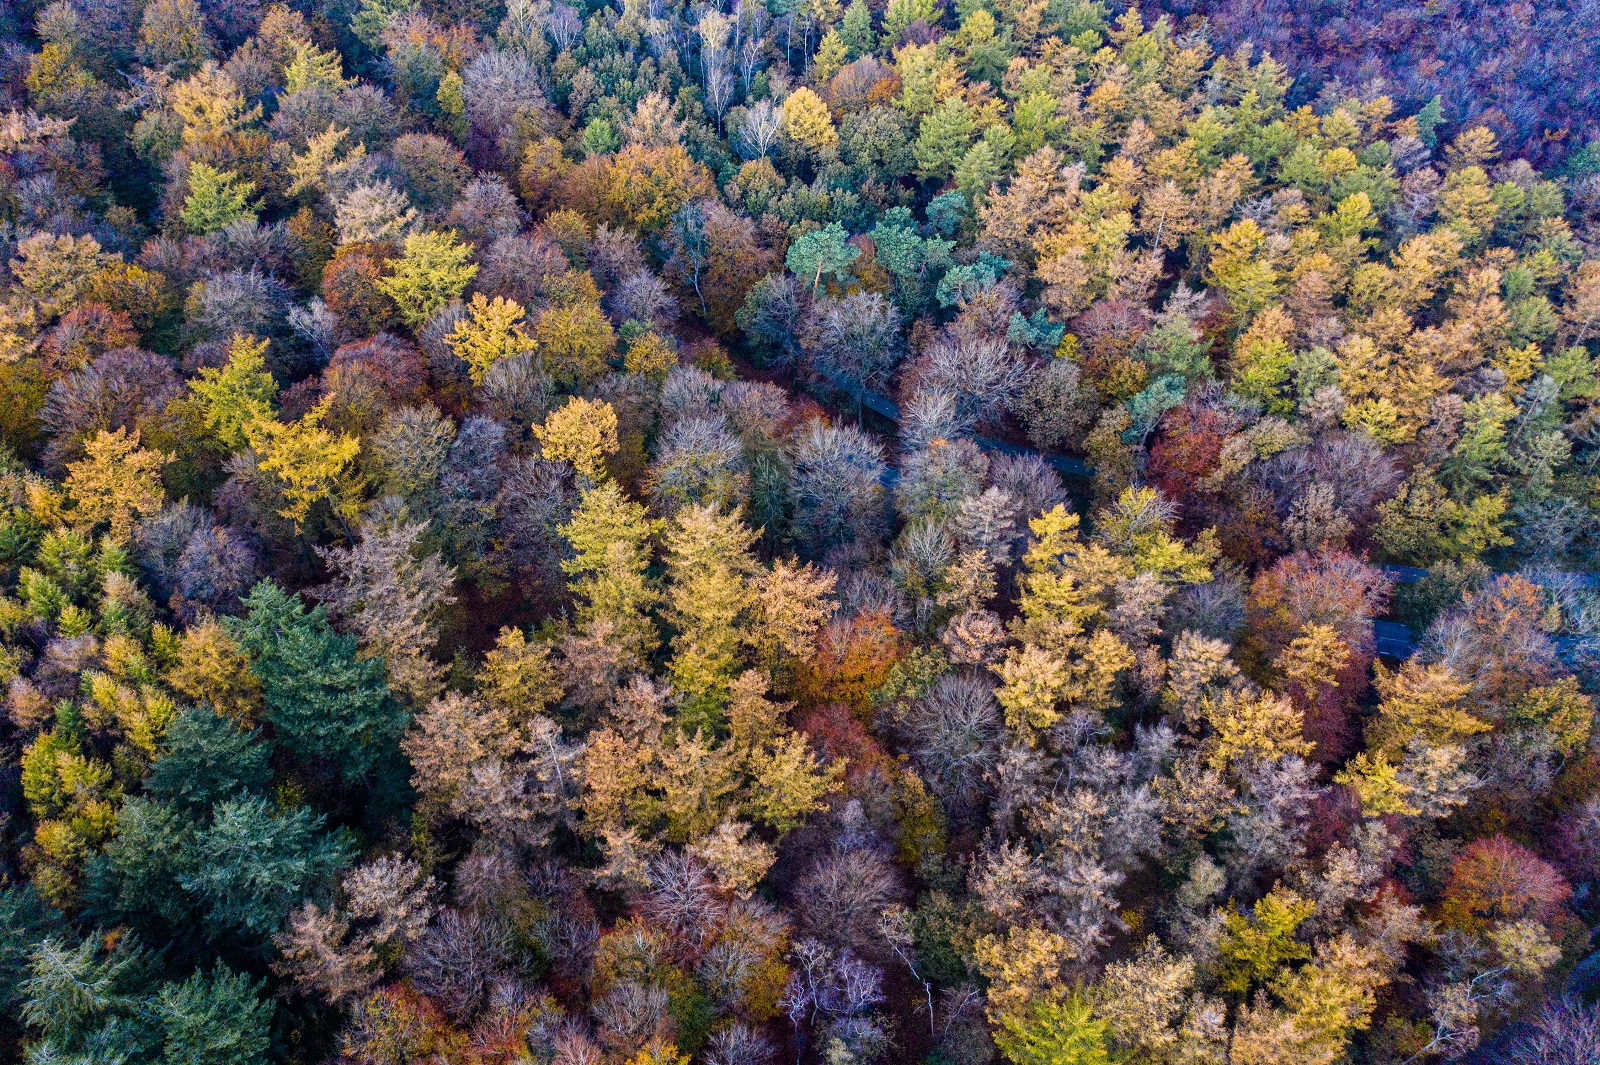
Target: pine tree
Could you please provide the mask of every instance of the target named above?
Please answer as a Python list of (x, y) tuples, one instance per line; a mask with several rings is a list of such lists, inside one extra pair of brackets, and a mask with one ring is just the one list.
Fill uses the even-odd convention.
[(254, 981), (219, 964), (208, 976), (197, 971), (183, 984), (166, 983), (155, 997), (153, 1013), (162, 1031), (162, 1061), (168, 1065), (254, 1065), (268, 1061), (274, 1003), (259, 998), (264, 981)]
[(271, 750), (256, 734), (244, 730), (205, 707), (182, 710), (164, 731), (165, 750), (145, 780), (145, 790), (153, 797), (202, 817), (218, 801), (248, 793), (264, 793), (272, 781)]
[(323, 890), (351, 858), (348, 840), (325, 832), (323, 816), (302, 805), (283, 810), (265, 798), (249, 797), (228, 800), (215, 807), (210, 823), (195, 834), (190, 869), (178, 881), (200, 907), (205, 929), (214, 942), (239, 941), (248, 949), (265, 950), (289, 912), (314, 891)]

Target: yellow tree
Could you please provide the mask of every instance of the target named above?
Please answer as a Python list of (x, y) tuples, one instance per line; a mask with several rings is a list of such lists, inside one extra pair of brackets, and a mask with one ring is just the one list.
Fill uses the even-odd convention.
[(532, 433), (539, 441), (545, 457), (557, 461), (568, 461), (581, 475), (597, 483), (606, 476), (605, 459), (618, 451), (617, 416), (611, 405), (603, 400), (592, 401), (579, 397), (571, 397), (566, 405), (550, 414), (542, 425), (532, 426)]
[(502, 359), (533, 351), (536, 343), (523, 329), (525, 308), (515, 301), (497, 296), (492, 299), (475, 292), (468, 307), (468, 317), (458, 322), (455, 328), (445, 339), (457, 357), (466, 363), (474, 384), (481, 384), (490, 367)]
[(109, 524), (111, 538), (118, 543), (126, 541), (136, 523), (159, 512), (164, 502), (164, 493), (160, 480), (161, 469), (172, 459), (169, 454), (140, 448), (140, 433), (119, 428), (113, 432), (102, 430), (85, 443), (85, 458), (68, 466), (69, 474), (65, 485), (76, 506), (69, 514), (75, 529), (84, 533), (103, 523)]
[(469, 262), (471, 245), (457, 241), (455, 230), (414, 234), (405, 238), (403, 256), (395, 261), (392, 274), (377, 280), (376, 287), (392, 299), (406, 322), (413, 326), (420, 325), (451, 300), (457, 298), (478, 272), (478, 266)]
[(808, 88), (798, 88), (786, 98), (782, 107), (782, 124), (784, 133), (792, 140), (813, 154), (838, 144), (838, 135), (826, 106), (817, 94)]
[(1368, 743), (1374, 750), (1398, 754), (1416, 739), (1434, 745), (1453, 744), (1490, 730), (1491, 725), (1472, 713), (1466, 700), (1472, 686), (1444, 663), (1421, 664), (1410, 660), (1391, 672), (1380, 664), (1375, 667), (1376, 686), (1381, 699), (1378, 718), (1369, 731)]
[(246, 428), (255, 422), (274, 418), (272, 404), (277, 394), (277, 386), (271, 374), (266, 370), (264, 357), (269, 342), (238, 334), (234, 335), (227, 365), (221, 369), (206, 366), (190, 384), (190, 392), (203, 424), (229, 452), (237, 451), (248, 443)]
[(728, 685), (737, 665), (743, 631), (748, 628), (755, 598), (751, 583), (757, 567), (750, 548), (758, 535), (745, 525), (739, 513), (723, 514), (715, 505), (681, 507), (666, 535), (668, 590), (665, 619), (677, 631), (672, 641), (673, 657), (670, 666), (674, 687), (686, 697), (685, 714), (713, 723), (727, 700)]
[(647, 573), (651, 560), (652, 542), (660, 523), (647, 519), (644, 507), (627, 499), (613, 480), (582, 491), (580, 504), (561, 531), (576, 556), (561, 563), (569, 579), (569, 589), (578, 601), (578, 618), (586, 627), (598, 622), (612, 623), (617, 641), (634, 653), (646, 655), (659, 644), (659, 636), (647, 612), (660, 598), (654, 582)]
[(357, 436), (335, 434), (322, 425), (334, 398), (329, 395), (297, 421), (287, 423), (266, 419), (255, 421), (245, 431), (251, 446), (259, 455), (260, 468), (276, 477), (286, 505), (277, 512), (299, 527), (317, 501), (326, 499), (349, 536), (348, 522), (358, 515), (362, 482), (352, 467), (361, 449)]
[(542, 313), (534, 326), (533, 337), (542, 365), (564, 386), (576, 388), (585, 386), (603, 375), (608, 367), (606, 361), (615, 348), (615, 333), (596, 301), (584, 299), (563, 307), (554, 307)]

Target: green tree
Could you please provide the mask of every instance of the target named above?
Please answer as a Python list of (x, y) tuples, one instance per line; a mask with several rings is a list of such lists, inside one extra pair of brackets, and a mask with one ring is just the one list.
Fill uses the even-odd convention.
[(167, 983), (156, 996), (153, 1011), (163, 1035), (162, 1065), (253, 1065), (266, 1061), (271, 1042), (270, 1029), (274, 1006), (258, 996), (263, 985), (220, 965), (208, 976), (197, 971), (184, 983)]
[(616, 151), (621, 145), (621, 138), (611, 123), (603, 118), (595, 118), (586, 125), (582, 137), (582, 147), (587, 156), (606, 155)]
[(284, 68), (284, 95), (290, 95), (308, 88), (319, 86), (336, 91), (345, 87), (341, 59), (337, 53), (326, 51), (309, 42), (297, 41), (293, 43), (294, 57)]
[(206, 706), (182, 710), (165, 729), (164, 750), (144, 782), (147, 794), (201, 816), (216, 802), (243, 794), (264, 792), (271, 784), (270, 746), (261, 742), (254, 732), (246, 731)]
[(284, 810), (265, 798), (249, 797), (226, 801), (215, 808), (211, 823), (195, 835), (192, 870), (180, 878), (181, 885), (199, 903), (205, 928), (213, 939), (239, 937), (245, 945), (268, 949), (271, 935), (280, 929), (288, 913), (314, 891), (325, 888), (352, 857), (347, 842), (323, 831), (323, 816), (302, 805)]
[(362, 481), (351, 467), (360, 451), (360, 440), (352, 435), (336, 435), (321, 424), (331, 409), (333, 398), (330, 394), (297, 421), (285, 423), (270, 419), (254, 421), (244, 428), (252, 448), (260, 454), (260, 469), (277, 477), (286, 505), (277, 512), (298, 525), (308, 517), (312, 505), (326, 499), (341, 522), (347, 522), (357, 514)]
[(412, 234), (405, 239), (402, 257), (394, 262), (391, 275), (378, 280), (377, 288), (393, 300), (408, 325), (419, 326), (450, 301), (457, 298), (478, 272), (477, 265), (469, 262), (471, 246), (456, 239), (456, 230)]
[(89, 893), (96, 910), (153, 937), (189, 939), (196, 915), (195, 903), (182, 885), (181, 878), (192, 871), (197, 821), (170, 804), (131, 797), (117, 813), (116, 835), (91, 867)]
[(1504, 494), (1478, 494), (1464, 503), (1452, 497), (1424, 467), (1407, 478), (1393, 497), (1379, 507), (1379, 518), (1373, 536), (1383, 554), (1396, 561), (1423, 566), (1446, 560), (1462, 561), (1476, 559), (1490, 548), (1510, 545), (1512, 539), (1503, 532), (1507, 502)]
[(957, 164), (966, 155), (972, 139), (973, 122), (965, 101), (958, 96), (943, 102), (921, 122), (914, 148), (918, 177), (942, 181), (951, 176)]
[(853, 0), (844, 14), (840, 30), (840, 38), (848, 50), (849, 57), (853, 59), (870, 54), (876, 46), (877, 42), (876, 36), (872, 29), (872, 18), (871, 9), (864, 0)]
[(0, 1010), (8, 1016), (17, 1017), (24, 1001), (23, 983), (27, 976), (29, 959), (34, 950), (50, 936), (64, 931), (65, 923), (58, 912), (46, 905), (30, 885), (0, 887)]
[(994, 1035), (995, 1044), (1013, 1065), (1109, 1065), (1113, 1060), (1106, 1046), (1107, 1023), (1093, 1018), (1089, 1006), (1074, 994), (1064, 1002), (1035, 1001), (1023, 1017), (1006, 1015), (1001, 1017), (999, 1030)]
[(860, 255), (860, 249), (849, 243), (849, 235), (840, 223), (834, 222), (801, 237), (790, 245), (786, 255), (785, 264), (814, 295), (824, 274), (829, 274), (841, 287), (850, 284), (853, 279), (848, 269)]
[(265, 357), (268, 341), (235, 333), (230, 349), (228, 362), (223, 368), (205, 367), (189, 383), (192, 398), (204, 425), (229, 452), (238, 451), (248, 443), (248, 427), (257, 422), (275, 418), (273, 406), (278, 390), (272, 375), (266, 370)]
[(263, 682), (263, 716), (273, 727), (276, 740), (297, 757), (308, 760), (327, 759), (349, 780), (359, 778), (398, 750), (398, 739), (409, 723), (408, 715), (388, 691), (382, 659), (358, 657), (356, 639), (336, 632), (328, 625), (324, 606), (307, 612), (298, 594), (290, 595), (272, 581), (263, 581), (242, 601), (249, 613), (241, 620), (230, 622), (231, 633), (253, 658), (252, 670)]
[(37, 945), (29, 958), (28, 975), (21, 988), (25, 1001), (21, 1011), (21, 1019), (45, 1037), (29, 1056), (36, 1061), (75, 1060), (67, 1056), (86, 1053), (79, 1061), (120, 1061), (128, 1049), (138, 1050), (145, 1041), (139, 1027), (128, 1023), (138, 1008), (140, 991), (149, 985), (149, 960), (133, 936), (123, 937), (108, 948), (104, 937), (91, 934), (75, 946), (53, 937)]
[(202, 162), (190, 163), (188, 175), (188, 192), (180, 216), (186, 228), (195, 233), (203, 235), (222, 228), (242, 217), (254, 218), (258, 207), (249, 201), (256, 189), (255, 183), (240, 178), (235, 171), (220, 171)]

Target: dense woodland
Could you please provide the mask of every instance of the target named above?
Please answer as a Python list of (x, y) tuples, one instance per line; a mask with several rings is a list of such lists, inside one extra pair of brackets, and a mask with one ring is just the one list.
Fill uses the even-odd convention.
[[(0, 16), (0, 1059), (38, 1065), (868, 1065), (1405, 1065), (1452, 1061), (1569, 1065), (1599, 1061), (1600, 876), (1600, 520), (1600, 105), (1593, 4), (1226, 4), (1127, 9), (1093, 0), (736, 0), (735, 4), (581, 0), (11, 0)], [(1409, 628), (1414, 654), (1378, 657), (1377, 621)]]

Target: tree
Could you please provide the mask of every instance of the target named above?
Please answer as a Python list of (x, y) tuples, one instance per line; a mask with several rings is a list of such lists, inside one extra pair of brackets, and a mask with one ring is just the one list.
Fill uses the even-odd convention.
[(272, 1003), (258, 998), (264, 981), (252, 983), (249, 978), (220, 965), (208, 977), (197, 971), (183, 984), (165, 984), (155, 997), (154, 1012), (163, 1034), (163, 1061), (176, 1065), (252, 1065), (266, 1061), (271, 1042)]
[(850, 541), (873, 542), (879, 534), (885, 517), (886, 494), (881, 481), (885, 467), (878, 446), (857, 430), (849, 427), (835, 428), (813, 422), (795, 441), (790, 498), (794, 511), (793, 527), (798, 538), (811, 551), (819, 554), (833, 544)]
[(785, 135), (806, 151), (815, 155), (838, 144), (838, 135), (825, 104), (810, 88), (801, 87), (789, 94), (782, 104), (782, 128)]
[(266, 370), (265, 355), (269, 342), (236, 333), (230, 346), (228, 361), (224, 368), (204, 367), (189, 383), (190, 392), (203, 424), (229, 453), (239, 450), (248, 444), (248, 427), (256, 422), (275, 419), (273, 406), (278, 390), (272, 375)]
[(606, 477), (605, 460), (618, 451), (616, 412), (609, 403), (572, 397), (565, 406), (551, 413), (542, 425), (535, 425), (532, 430), (546, 458), (556, 461), (567, 461), (582, 475), (592, 482), (599, 482)]
[(139, 1005), (140, 984), (151, 977), (148, 958), (132, 937), (107, 945), (99, 936), (89, 936), (73, 947), (58, 937), (45, 938), (34, 948), (28, 960), (28, 975), (20, 990), (25, 999), (20, 1018), (44, 1034), (42, 1052), (63, 1055), (95, 1044), (108, 1027), (113, 1037)]
[(529, 708), (487, 704), (449, 692), (426, 706), (402, 744), (413, 766), (413, 785), (439, 813), (460, 818), (501, 843), (541, 844), (555, 825), (568, 820), (569, 804), (575, 800), (579, 778), (575, 769), (581, 750), (563, 742), (559, 725)]
[(480, 698), (515, 720), (541, 712), (560, 697), (561, 685), (550, 659), (548, 647), (544, 643), (530, 642), (519, 628), (503, 627), (500, 632), (494, 648), (485, 654), (483, 665), (475, 677)]
[(1378, 720), (1370, 727), (1367, 739), (1370, 748), (1396, 753), (1417, 741), (1438, 746), (1454, 744), (1489, 730), (1492, 726), (1473, 713), (1465, 701), (1472, 688), (1443, 663), (1422, 664), (1408, 660), (1394, 671), (1376, 665), (1376, 684), (1381, 701)]
[(828, 274), (841, 287), (848, 285), (852, 279), (848, 269), (860, 255), (860, 249), (848, 242), (848, 234), (840, 223), (834, 222), (827, 226), (808, 233), (791, 244), (786, 255), (786, 266), (814, 296), (824, 274)]
[(744, 332), (748, 341), (757, 348), (757, 355), (764, 365), (779, 367), (792, 365), (800, 350), (801, 322), (803, 311), (799, 285), (793, 275), (781, 273), (766, 275), (749, 290), (735, 320)]
[(725, 336), (733, 332), (736, 314), (759, 279), (773, 267), (773, 255), (763, 247), (751, 220), (716, 200), (691, 203), (682, 208), (668, 237), (670, 253), (663, 274), (695, 292), (708, 324)]
[(708, 171), (677, 144), (653, 146), (631, 142), (609, 162), (605, 169), (601, 196), (603, 206), (613, 220), (645, 234), (657, 234), (663, 231), (671, 219), (686, 203), (716, 195), (716, 187)]
[(1546, 923), (1559, 912), (1571, 895), (1571, 885), (1555, 868), (1525, 848), (1498, 834), (1492, 837), (1473, 841), (1453, 862), (1445, 892), (1445, 910), (1452, 922), (1470, 926), (1492, 921), (1516, 921), (1524, 918)]
[(793, 561), (779, 558), (767, 569), (757, 575), (755, 594), (760, 621), (750, 639), (759, 659), (768, 669), (770, 682), (781, 691), (787, 667), (803, 662), (813, 654), (816, 633), (834, 612), (832, 597), (837, 578), (831, 571), (820, 571), (809, 563), (802, 566)]
[(70, 513), (74, 528), (86, 532), (103, 523), (109, 525), (109, 534), (115, 542), (126, 543), (136, 522), (159, 513), (166, 499), (159, 480), (161, 470), (171, 459), (170, 455), (140, 448), (140, 433), (119, 428), (112, 432), (101, 430), (84, 445), (85, 458), (69, 465), (66, 487), (77, 505)]
[(921, 121), (914, 148), (918, 177), (941, 181), (950, 177), (968, 150), (974, 125), (965, 102), (959, 96), (943, 102)]
[(330, 394), (297, 421), (286, 424), (276, 420), (257, 420), (244, 427), (251, 446), (260, 454), (260, 469), (278, 479), (286, 506), (278, 510), (279, 515), (293, 521), (297, 527), (307, 518), (314, 503), (326, 500), (341, 523), (354, 517), (358, 509), (361, 483), (352, 466), (360, 450), (360, 441), (353, 435), (335, 435), (321, 424), (329, 415), (333, 398)]
[(408, 521), (402, 514), (391, 518), (375, 517), (363, 525), (360, 542), (352, 548), (336, 547), (320, 551), (334, 578), (316, 591), (331, 617), (353, 632), (364, 651), (382, 657), (389, 681), (418, 706), (438, 694), (442, 671), (429, 657), (437, 642), (439, 615), (455, 598), (452, 593), (454, 572), (435, 552), (424, 554), (421, 548), (428, 523)]
[(498, 296), (488, 300), (482, 293), (474, 293), (468, 308), (468, 316), (460, 320), (444, 339), (456, 356), (466, 363), (474, 384), (482, 384), (486, 373), (498, 361), (533, 351), (537, 345), (522, 328), (526, 308), (514, 301)]
[(864, 0), (852, 0), (851, 4), (846, 8), (840, 30), (840, 38), (847, 48), (852, 59), (870, 54), (876, 46), (877, 40), (871, 26), (872, 12)]
[(140, 54), (148, 62), (158, 67), (171, 63), (183, 68), (192, 69), (211, 54), (215, 42), (206, 30), (202, 12), (194, 0), (157, 0), (145, 8), (139, 30)]
[(1490, 548), (1506, 546), (1512, 542), (1502, 529), (1508, 501), (1502, 494), (1480, 494), (1463, 503), (1448, 495), (1431, 474), (1424, 470), (1412, 474), (1393, 497), (1379, 507), (1379, 521), (1373, 537), (1386, 555), (1408, 563), (1426, 565), (1445, 560), (1473, 560)]
[(606, 361), (615, 349), (615, 333), (596, 300), (582, 299), (568, 306), (553, 307), (541, 313), (533, 328), (533, 341), (541, 362), (558, 382), (569, 388), (582, 388), (604, 375), (607, 367)]
[(207, 617), (187, 628), (178, 638), (170, 656), (172, 661), (163, 674), (163, 679), (174, 691), (195, 702), (208, 704), (217, 712), (245, 728), (253, 725), (261, 706), (261, 681), (250, 671), (248, 659), (216, 619)]
[(179, 883), (199, 904), (207, 933), (217, 941), (237, 936), (247, 948), (261, 949), (270, 944), (270, 936), (280, 928), (287, 914), (309, 894), (325, 885), (350, 859), (349, 843), (323, 831), (323, 817), (302, 805), (282, 812), (266, 798), (244, 797), (225, 801), (215, 806), (210, 824), (196, 833), (192, 853), (192, 871), (179, 876)]
[(408, 723), (408, 715), (390, 695), (384, 681), (383, 660), (358, 657), (355, 638), (335, 633), (327, 622), (324, 606), (307, 612), (298, 595), (288, 595), (274, 583), (263, 580), (244, 601), (246, 617), (228, 624), (243, 649), (253, 656), (252, 669), (263, 683), (263, 717), (273, 726), (278, 742), (301, 759), (330, 761), (346, 779), (356, 780), (395, 752), (395, 742)]
[(881, 388), (901, 356), (900, 319), (887, 300), (877, 293), (855, 293), (838, 300), (825, 301), (805, 338), (814, 370), (826, 379), (842, 385), (858, 396), (858, 418), (861, 396), (865, 391)]
[(1254, 905), (1250, 918), (1236, 911), (1225, 914), (1223, 936), (1219, 946), (1222, 960), (1219, 972), (1219, 983), (1223, 990), (1239, 995), (1245, 994), (1250, 988), (1275, 977), (1286, 963), (1310, 958), (1311, 950), (1294, 938), (1295, 930), (1314, 910), (1314, 904), (1286, 888), (1278, 887)]
[(145, 785), (150, 796), (202, 817), (217, 803), (246, 793), (264, 794), (272, 779), (270, 744), (262, 743), (256, 733), (244, 730), (208, 708), (202, 707), (180, 711), (164, 730), (165, 751), (152, 768)]
[(1003, 1015), (999, 1018), (1000, 1030), (995, 1033), (995, 1043), (1012, 1065), (1108, 1065), (1113, 1061), (1105, 1042), (1107, 1023), (1093, 1018), (1090, 1007), (1077, 996), (1070, 996), (1063, 1002), (1035, 1000), (1022, 1015)]
[(340, 244), (365, 243), (389, 243), (413, 233), (419, 215), (405, 194), (384, 179), (373, 183), (357, 184), (337, 199), (334, 220)]
[(578, 619), (590, 628), (598, 622), (610, 623), (621, 645), (638, 654), (648, 654), (660, 641), (647, 612), (660, 595), (647, 574), (651, 559), (651, 544), (659, 525), (646, 518), (644, 507), (626, 500), (616, 482), (608, 481), (582, 491), (580, 504), (561, 531), (576, 556), (562, 562), (563, 571), (571, 578), (569, 589), (579, 602)]
[(242, 180), (235, 171), (219, 171), (201, 161), (190, 163), (188, 174), (188, 195), (184, 202), (180, 218), (189, 230), (202, 235), (221, 229), (240, 218), (248, 217), (254, 220), (258, 206), (251, 203), (250, 198), (257, 188), (252, 181)]
[(405, 237), (403, 256), (394, 262), (391, 273), (377, 281), (376, 287), (394, 301), (403, 319), (412, 326), (419, 326), (446, 304), (457, 298), (478, 272), (478, 265), (468, 262), (472, 252), (471, 245), (457, 241), (455, 229), (417, 234)]
[(1302, 735), (1304, 715), (1282, 696), (1269, 691), (1253, 695), (1228, 691), (1217, 702), (1204, 709), (1204, 715), (1215, 732), (1207, 745), (1207, 762), (1214, 768), (1220, 769), (1230, 764), (1248, 764), (1255, 760), (1270, 761), (1287, 755), (1308, 756), (1314, 748)]
[(742, 636), (754, 604), (751, 582), (756, 566), (751, 549), (758, 535), (744, 525), (741, 513), (722, 514), (715, 505), (680, 507), (665, 534), (667, 587), (663, 619), (676, 631), (671, 642), (673, 655), (668, 668), (675, 688), (685, 697), (680, 721), (686, 729), (698, 724), (715, 725), (728, 696), (728, 685), (735, 673)]

